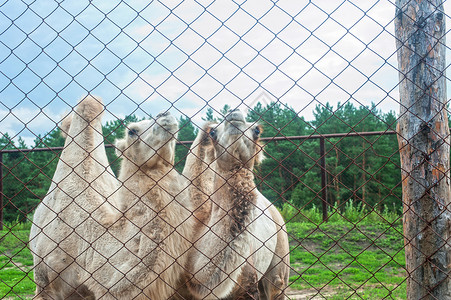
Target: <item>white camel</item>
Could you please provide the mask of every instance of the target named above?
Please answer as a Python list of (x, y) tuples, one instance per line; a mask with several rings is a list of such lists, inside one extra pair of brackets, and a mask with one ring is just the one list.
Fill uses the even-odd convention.
[(246, 122), (242, 113), (237, 110), (231, 112), (220, 125), (208, 124), (199, 133), (190, 150), (183, 174), (192, 182), (191, 197), (196, 208), (195, 213), (199, 230), (195, 247), (190, 253), (187, 270), (194, 276), (187, 286), (192, 295), (197, 299), (238, 298), (284, 299), (283, 293), (288, 283), (289, 271), (289, 245), (283, 218), (277, 210), (256, 188), (252, 168), (263, 159), (263, 153), (259, 142), (261, 127), (257, 124)]
[(125, 138), (116, 144), (123, 157), (119, 180), (114, 175), (109, 166), (104, 147), (101, 124), (101, 115), (104, 108), (100, 99), (88, 96), (80, 102), (73, 114), (64, 147), (48, 194), (36, 210), (30, 235), (30, 248), (34, 257), (34, 270), (37, 287), (35, 299), (166, 299), (176, 294), (187, 258), (186, 252), (192, 244), (189, 240), (193, 226), (190, 203), (185, 180), (173, 168), (175, 141), (178, 124), (176, 119), (168, 114), (157, 116), (156, 120), (148, 120), (130, 124)]
[(198, 133), (196, 138), (193, 142), (188, 153), (182, 174), (190, 183), (189, 187), (191, 200), (197, 222), (198, 230), (199, 226), (206, 225), (210, 216), (211, 208), (211, 201), (210, 197), (213, 193), (214, 189), (215, 165), (215, 156), (213, 144), (209, 134), (212, 126), (216, 126), (216, 123), (206, 123), (202, 129)]

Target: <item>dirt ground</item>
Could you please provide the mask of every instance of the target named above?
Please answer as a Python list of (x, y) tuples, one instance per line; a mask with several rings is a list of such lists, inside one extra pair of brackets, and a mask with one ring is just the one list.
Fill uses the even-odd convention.
[(321, 293), (320, 293), (315, 289), (296, 290), (288, 288), (288, 290), (284, 293), (292, 300), (314, 300), (327, 299), (327, 297), (332, 295), (334, 291), (330, 291), (323, 289), (325, 288), (321, 289)]
[[(296, 290), (288, 288), (288, 289), (285, 293), (288, 297), (291, 300), (322, 300), (327, 299), (326, 297), (333, 295), (332, 291), (326, 291), (323, 289), (321, 290), (321, 294), (318, 294), (318, 291), (314, 289)], [(32, 299), (34, 295), (29, 295), (22, 298), (25, 299)], [(10, 300), (17, 299), (16, 297), (8, 297), (4, 299), (6, 300)]]

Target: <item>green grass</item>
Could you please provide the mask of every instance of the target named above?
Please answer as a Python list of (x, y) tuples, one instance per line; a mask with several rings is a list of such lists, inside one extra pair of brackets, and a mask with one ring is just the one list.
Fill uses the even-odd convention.
[(376, 221), (359, 218), (352, 223), (344, 218), (326, 223), (298, 222), (287, 223), (287, 229), (290, 235), (291, 265), (290, 287), (297, 290), (312, 289), (320, 290), (320, 295), (328, 299), (406, 299), (405, 279), (406, 277), (403, 244), (402, 226), (399, 219), (392, 223), (380, 219)]
[[(291, 221), (286, 224), (290, 239), (290, 257), (291, 263), (290, 288), (297, 290), (320, 290), (318, 295), (328, 299), (406, 299), (405, 277), (406, 279), (402, 231), (402, 224), (396, 214), (382, 216), (378, 214), (366, 214), (362, 211), (343, 217), (338, 214), (332, 215), (328, 223), (322, 223), (320, 214), (315, 207), (301, 213), (309, 216), (308, 220), (295, 211), (295, 216), (284, 213), (284, 217)], [(0, 234), (0, 298), (15, 299), (23, 299), (33, 294), (35, 288), (32, 271), (32, 257), (27, 245), (29, 230), (29, 224), (6, 227)]]
[(6, 223), (3, 231), (0, 231), (0, 298), (20, 299), (32, 294), (35, 289), (35, 285), (33, 281), (32, 267), (33, 263), (32, 256), (27, 246), (29, 235), (29, 225), (8, 226)]
[(7, 269), (1, 271), (0, 294), (1, 298), (7, 297), (20, 299), (24, 299), (30, 296), (34, 291), (36, 287), (32, 278), (34, 276), (30, 273), (24, 272), (23, 270), (14, 268), (15, 269)]

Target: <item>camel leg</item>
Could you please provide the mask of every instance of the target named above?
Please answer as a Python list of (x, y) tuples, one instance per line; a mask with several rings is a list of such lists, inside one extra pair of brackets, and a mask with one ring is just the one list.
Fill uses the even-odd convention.
[(243, 271), (240, 277), (234, 292), (233, 291), (232, 296), (227, 299), (251, 300), (260, 299), (260, 293), (258, 285), (258, 277), (257, 273), (255, 269), (251, 264), (247, 263), (243, 268)]
[(94, 293), (87, 288), (86, 285), (82, 285), (78, 287), (75, 292), (74, 292), (69, 296), (64, 299), (68, 300), (94, 300), (96, 299)]
[[(61, 252), (55, 250), (56, 257), (50, 254), (46, 262), (42, 261), (35, 266), (34, 273), (34, 278), (36, 285), (35, 297), (32, 299), (41, 300), (48, 300), (63, 299), (76, 300), (80, 299), (89, 300), (95, 300), (94, 294), (89, 290), (85, 284), (78, 284), (78, 273), (74, 265), (73, 260), (68, 259), (67, 257), (62, 258)], [(49, 267), (50, 264), (52, 268)]]
[(51, 284), (46, 286), (42, 288), (38, 285), (35, 293), (34, 300), (53, 300), (57, 299), (74, 300), (96, 300), (94, 293), (88, 289), (84, 284), (75, 289), (72, 288), (68, 289), (63, 288), (63, 286), (69, 286), (66, 284), (61, 284), (61, 280), (57, 277)]
[(268, 275), (265, 275), (259, 282), (259, 286), (260, 292), (262, 296), (261, 299), (276, 300), (281, 300), (286, 298), (283, 294), (284, 291), (283, 288), (286, 285), (283, 280), (280, 276), (276, 275), (271, 276), (271, 280), (265, 277)]
[(65, 294), (64, 287), (65, 285), (60, 277), (45, 264), (43, 260), (40, 263), (35, 265), (34, 272), (34, 280), (36, 284), (36, 288), (35, 295), (33, 299), (38, 300), (63, 299), (61, 295)]

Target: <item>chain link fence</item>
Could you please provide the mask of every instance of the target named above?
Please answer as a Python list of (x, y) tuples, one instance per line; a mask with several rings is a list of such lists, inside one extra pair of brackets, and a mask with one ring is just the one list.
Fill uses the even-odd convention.
[[(449, 299), (449, 291), (437, 289), (450, 281), (446, 264), (449, 235), (448, 221), (449, 175), (449, 136), (446, 91), (446, 38), (447, 1), (334, 1), (32, 1), (14, 0), (0, 3), (0, 132), (0, 297), (10, 299), (287, 299)], [(412, 116), (420, 121), (410, 132), (404, 120)], [(417, 101), (405, 102), (410, 85)], [(422, 242), (423, 236), (440, 236), (435, 242)], [(418, 50), (423, 41), (431, 39), (425, 53)], [(404, 26), (415, 30), (403, 37)], [(423, 210), (422, 203), (437, 203)], [(444, 62), (435, 65), (436, 56)]]

